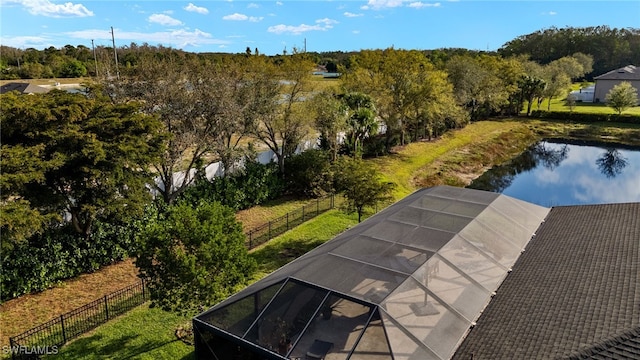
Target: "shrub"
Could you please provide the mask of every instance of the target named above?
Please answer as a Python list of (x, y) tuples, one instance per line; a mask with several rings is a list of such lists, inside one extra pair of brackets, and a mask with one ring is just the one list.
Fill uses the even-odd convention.
[(310, 149), (286, 159), (285, 169), (288, 169), (286, 177), (287, 188), (286, 191), (291, 194), (296, 195), (312, 197), (321, 197), (332, 191), (331, 186), (330, 156), (325, 150)]
[(271, 163), (264, 165), (254, 161), (247, 161), (242, 171), (237, 173), (214, 179), (210, 181), (205, 178), (201, 177), (196, 180), (195, 184), (185, 190), (180, 199), (195, 206), (201, 201), (212, 202), (217, 201), (236, 210), (245, 209), (249, 207), (263, 203), (268, 200), (276, 198), (282, 194), (284, 188), (283, 183), (278, 174), (277, 164)]

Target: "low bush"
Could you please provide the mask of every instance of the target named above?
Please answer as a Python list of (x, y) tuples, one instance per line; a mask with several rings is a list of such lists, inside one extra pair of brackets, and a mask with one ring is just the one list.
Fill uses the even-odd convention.
[(330, 158), (328, 153), (324, 150), (310, 149), (301, 153), (288, 158), (285, 163), (285, 168), (287, 173), (286, 178), (287, 187), (286, 192), (292, 195), (302, 196), (315, 198), (323, 196), (332, 191), (330, 164)]
[(243, 171), (223, 177), (215, 178), (210, 181), (203, 177), (198, 178), (194, 184), (184, 191), (180, 199), (190, 204), (195, 205), (202, 201), (211, 202), (217, 201), (236, 210), (242, 210), (278, 197), (283, 193), (284, 187), (283, 181), (279, 177), (277, 165), (275, 163), (271, 163), (264, 165), (254, 161), (246, 161)]

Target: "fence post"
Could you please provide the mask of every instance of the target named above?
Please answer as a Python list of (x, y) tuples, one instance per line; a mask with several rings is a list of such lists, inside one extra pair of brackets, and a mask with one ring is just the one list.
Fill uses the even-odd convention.
[(109, 315), (108, 306), (107, 297), (105, 294), (104, 299), (105, 307), (106, 319), (107, 320), (109, 320)]
[(289, 213), (287, 213), (286, 216), (286, 228), (288, 232), (289, 229)]
[(146, 299), (145, 286), (144, 278), (141, 279), (142, 287), (142, 291), (143, 301), (147, 300)]
[(61, 325), (62, 329), (63, 343), (67, 343), (66, 334), (64, 322), (64, 314), (60, 316)]
[(302, 220), (304, 223), (305, 219), (305, 206), (303, 206), (302, 209)]

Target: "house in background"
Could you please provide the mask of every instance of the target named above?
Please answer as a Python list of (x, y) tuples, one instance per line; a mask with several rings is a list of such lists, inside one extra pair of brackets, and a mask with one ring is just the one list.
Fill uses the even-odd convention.
[(45, 93), (49, 91), (47, 88), (25, 82), (13, 82), (0, 86), (0, 94), (4, 94), (13, 91), (17, 91), (22, 94), (28, 94)]
[(640, 94), (640, 69), (633, 65), (629, 65), (609, 72), (594, 78), (595, 82), (595, 88), (593, 100), (595, 103), (604, 102), (607, 94), (613, 87), (624, 81), (629, 82)]
[(593, 102), (594, 98), (595, 87), (594, 85), (590, 85), (590, 86), (573, 91), (570, 93), (574, 98), (576, 102)]

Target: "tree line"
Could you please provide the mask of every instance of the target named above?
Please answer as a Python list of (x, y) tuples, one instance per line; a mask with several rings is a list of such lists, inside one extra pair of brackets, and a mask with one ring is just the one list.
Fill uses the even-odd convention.
[[(433, 49), (421, 50), (435, 66), (440, 67), (454, 56), (475, 55), (481, 54), (496, 55), (506, 58), (517, 56), (527, 56), (532, 61), (545, 65), (561, 58), (577, 53), (589, 54), (593, 59), (593, 68), (582, 77), (589, 82), (596, 76), (630, 64), (636, 65), (640, 55), (640, 28), (613, 28), (603, 25), (591, 27), (553, 27), (520, 36), (504, 44), (495, 52), (488, 52), (454, 48)], [(33, 48), (22, 49), (6, 46), (0, 46), (0, 79), (69, 78), (88, 76), (96, 77), (109, 73), (113, 74), (114, 51), (112, 47), (101, 45), (89, 47), (81, 44), (75, 46), (68, 44), (60, 48), (51, 47), (41, 50)], [(150, 51), (162, 53), (168, 48), (146, 44), (129, 43), (131, 44), (115, 48), (119, 67), (126, 68), (135, 67), (142, 56)], [(328, 71), (337, 72), (339, 67), (349, 67), (350, 59), (361, 51), (329, 51), (325, 52), (309, 52), (312, 61), (326, 67)], [(252, 50), (248, 47), (246, 52), (239, 54), (217, 53), (199, 53), (200, 58), (212, 60), (228, 57), (260, 55), (259, 49)]]
[(640, 66), (640, 28), (612, 28), (604, 26), (586, 27), (582, 28), (576, 27), (559, 28), (555, 27), (539, 30), (530, 34), (520, 36), (504, 44), (498, 51), (501, 56), (508, 57), (519, 55), (528, 55), (530, 59), (541, 64), (547, 64), (566, 56), (576, 53), (583, 53), (593, 56), (593, 70), (585, 74), (585, 79), (591, 81), (594, 77), (628, 65)]
[[(253, 54), (205, 57), (168, 48), (139, 50), (132, 66), (110, 69), (86, 85), (86, 93), (72, 94), (60, 91), (28, 96), (12, 93), (1, 95), (0, 108), (3, 171), (0, 175), (2, 210), (2, 299), (45, 288), (55, 281), (131, 255), (140, 259), (140, 266), (153, 265), (159, 256), (174, 256), (171, 261), (186, 261), (181, 279), (186, 285), (189, 271), (205, 271), (193, 264), (211, 265), (218, 257), (198, 258), (206, 253), (199, 245), (214, 247), (204, 240), (220, 238), (201, 234), (195, 245), (167, 242), (181, 239), (158, 238), (167, 226), (185, 226), (194, 224), (166, 224), (177, 216), (204, 220), (198, 211), (229, 220), (228, 211), (251, 206), (287, 193), (302, 196), (319, 196), (330, 191), (344, 194), (348, 209), (362, 215), (365, 207), (388, 200), (392, 186), (383, 182), (377, 173), (363, 164), (362, 157), (383, 155), (408, 142), (436, 138), (447, 131), (489, 116), (518, 114), (524, 103), (555, 94), (544, 92), (548, 84), (563, 84), (588, 72), (592, 58), (578, 53), (542, 66), (524, 57), (503, 58), (487, 54), (457, 54), (437, 66), (421, 51), (389, 49), (361, 51), (349, 59), (348, 65), (337, 65), (343, 77), (329, 86), (312, 75), (318, 60), (306, 52), (274, 57)], [(240, 249), (242, 236), (233, 232), (216, 250), (237, 256), (238, 269), (230, 272), (230, 282), (249, 277), (252, 267)], [(255, 163), (256, 148), (271, 149), (277, 158), (273, 164), (263, 165)], [(204, 175), (205, 165), (219, 160), (225, 175), (211, 181)], [(321, 148), (296, 155), (297, 146), (304, 140), (318, 140)], [(206, 284), (207, 273), (199, 273), (197, 282)], [(148, 268), (144, 273), (150, 276), (158, 269)], [(231, 220), (227, 229), (238, 229)], [(222, 289), (211, 293), (222, 297)]]

